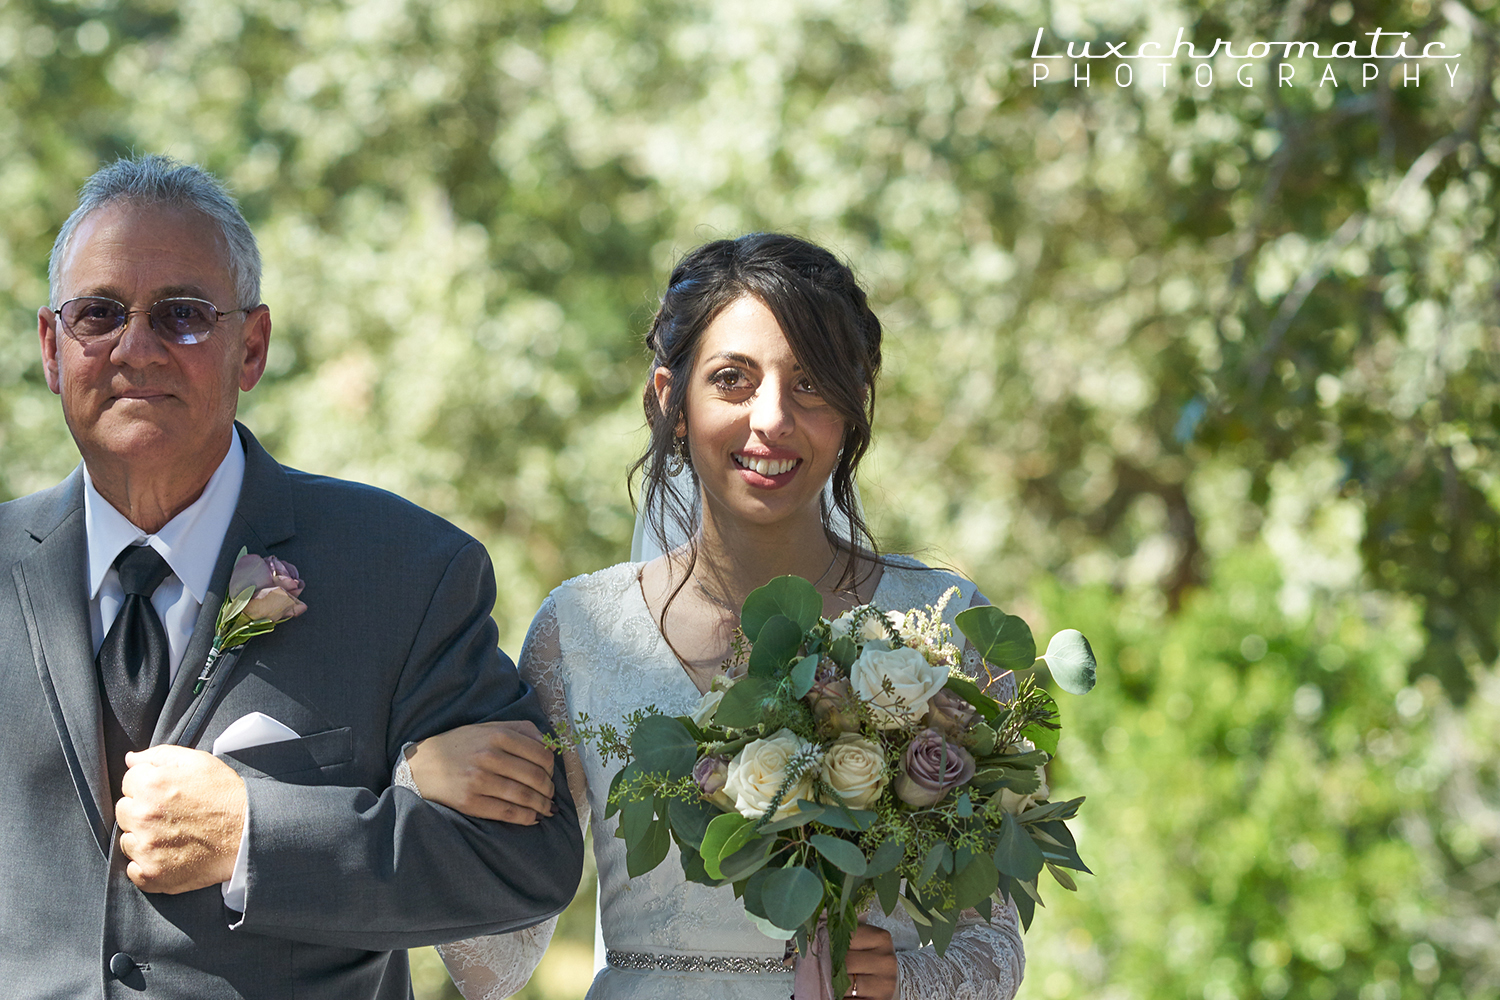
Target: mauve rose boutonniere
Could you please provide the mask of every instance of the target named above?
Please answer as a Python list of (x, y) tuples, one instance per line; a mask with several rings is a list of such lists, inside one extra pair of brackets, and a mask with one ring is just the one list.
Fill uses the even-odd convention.
[(243, 646), (249, 639), (272, 631), (277, 624), (302, 614), (307, 608), (298, 598), (305, 586), (294, 566), (273, 556), (250, 555), (242, 547), (231, 573), (227, 597), (220, 608), (214, 640), (204, 667), (195, 685), (194, 695), (199, 694), (210, 677), (222, 653)]

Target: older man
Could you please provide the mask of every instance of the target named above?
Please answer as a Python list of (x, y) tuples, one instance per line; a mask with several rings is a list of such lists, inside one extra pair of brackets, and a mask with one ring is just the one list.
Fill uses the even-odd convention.
[[(272, 319), (259, 298), (259, 257), (248, 225), (218, 183), (196, 168), (149, 156), (115, 163), (91, 177), (52, 250), (51, 305), (38, 311), (43, 366), (84, 462), (55, 488), (0, 506), (0, 994), (22, 997), (409, 997), (405, 947), (537, 924), (566, 906), (580, 878), (581, 835), (558, 765), (532, 738), (545, 716), (496, 644), (493, 573), (482, 545), (442, 520), (382, 491), (282, 468), (235, 419), (238, 394), (254, 387), (264, 370)], [(464, 723), (508, 720), (515, 740), (499, 750), (532, 762), (532, 777), (499, 789), (488, 813), (514, 822), (475, 820), (426, 802), (390, 780), (407, 743)], [(233, 566), (242, 548), (297, 569), (306, 611), (221, 657), (204, 672)]]

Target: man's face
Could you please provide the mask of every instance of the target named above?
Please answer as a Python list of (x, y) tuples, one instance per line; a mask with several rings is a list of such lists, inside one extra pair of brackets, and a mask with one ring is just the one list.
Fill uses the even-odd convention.
[(252, 304), (236, 302), (224, 247), (213, 223), (192, 209), (115, 202), (92, 212), (77, 228), (59, 271), (58, 305), (75, 297), (93, 295), (116, 300), (135, 312), (114, 338), (86, 346), (67, 334), (51, 308), (39, 309), (39, 331), (48, 385), (61, 399), (69, 429), (96, 479), (104, 470), (207, 479), (227, 449), (239, 391), (252, 389), (263, 372), (271, 323), (266, 307), (222, 316), (205, 342), (179, 345), (154, 332), (145, 311), (160, 299), (179, 296), (202, 298), (224, 311)]

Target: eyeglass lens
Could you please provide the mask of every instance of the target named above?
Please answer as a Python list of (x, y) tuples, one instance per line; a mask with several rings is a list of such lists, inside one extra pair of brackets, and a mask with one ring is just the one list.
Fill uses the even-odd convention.
[[(180, 344), (200, 343), (211, 333), (220, 315), (217, 309), (207, 301), (191, 298), (168, 298), (156, 302), (146, 311), (151, 326), (158, 334)], [(65, 302), (58, 313), (71, 335), (82, 341), (99, 340), (113, 335), (126, 321), (130, 311), (123, 304), (111, 299), (99, 297), (82, 297)]]

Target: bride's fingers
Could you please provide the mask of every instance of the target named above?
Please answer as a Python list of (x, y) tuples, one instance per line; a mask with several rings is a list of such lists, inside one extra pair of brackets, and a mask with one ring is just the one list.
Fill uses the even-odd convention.
[(553, 811), (552, 796), (543, 794), (528, 786), (499, 775), (488, 775), (476, 785), (474, 791), (477, 795), (513, 804), (544, 815), (550, 815)]

